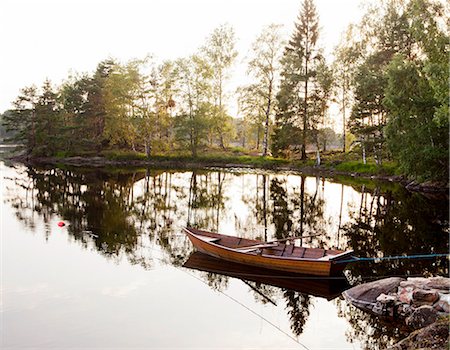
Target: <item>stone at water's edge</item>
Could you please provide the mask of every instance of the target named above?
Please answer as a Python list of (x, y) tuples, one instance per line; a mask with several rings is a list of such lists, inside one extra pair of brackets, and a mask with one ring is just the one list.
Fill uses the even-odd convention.
[(343, 296), (352, 304), (364, 310), (369, 311), (381, 316), (393, 316), (415, 331), (407, 338), (396, 344), (392, 349), (398, 350), (415, 349), (448, 349), (450, 298), (450, 278), (441, 277), (425, 278), (409, 278), (405, 280), (401, 278), (393, 277), (359, 285), (344, 292)]
[(423, 278), (408, 278), (407, 280), (397, 277), (392, 277), (356, 286), (344, 292), (343, 296), (354, 305), (364, 310), (373, 312), (379, 315), (399, 316), (401, 318), (406, 318), (417, 309), (424, 305), (433, 306), (435, 311), (440, 312), (449, 313), (450, 295), (450, 278), (441, 277)]
[(438, 276), (438, 277), (425, 278), (417, 277), (413, 278), (409, 278), (405, 281), (402, 281), (400, 284), (401, 287), (406, 288), (410, 287), (416, 289), (422, 289), (426, 290), (433, 289), (450, 292), (450, 279), (448, 278)]
[(363, 284), (356, 286), (344, 292), (343, 295), (346, 299), (356, 306), (360, 307), (362, 309), (373, 312), (378, 313), (378, 311), (373, 309), (377, 306), (377, 298), (382, 294), (388, 295), (391, 292), (396, 291), (400, 284), (405, 279), (398, 277), (393, 277), (385, 279), (379, 280)]
[(439, 298), (439, 294), (437, 291), (433, 290), (428, 290), (418, 289), (413, 291), (412, 295), (413, 299), (416, 304), (423, 303), (432, 304), (438, 300)]
[(450, 294), (445, 294), (439, 293), (439, 301), (435, 304), (435, 308), (439, 311), (441, 311), (446, 313), (450, 313)]
[(441, 319), (436, 322), (424, 328), (417, 330), (412, 333), (406, 338), (402, 340), (388, 350), (400, 350), (423, 349), (445, 350), (449, 350), (449, 323), (448, 319)]
[(398, 299), (399, 301), (405, 304), (411, 305), (413, 298), (413, 287), (411, 286), (402, 287), (402, 283), (404, 282), (401, 282), (399, 287), (398, 288), (398, 293), (397, 291)]
[(428, 305), (424, 305), (415, 309), (409, 317), (407, 317), (405, 322), (407, 326), (408, 326), (415, 330), (422, 328), (431, 324), (435, 322), (437, 318), (438, 313), (432, 306)]

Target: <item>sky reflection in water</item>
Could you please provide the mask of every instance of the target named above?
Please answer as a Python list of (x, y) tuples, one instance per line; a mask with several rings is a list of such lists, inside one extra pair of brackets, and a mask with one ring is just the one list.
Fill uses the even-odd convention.
[[(399, 337), (395, 328), (384, 324), (336, 299), (330, 301), (303, 293), (181, 267), (194, 250), (180, 229), (188, 224), (225, 233), (263, 239), (282, 238), (288, 233), (296, 235), (313, 232), (323, 234), (302, 242), (311, 246), (355, 249), (359, 256), (391, 255), (447, 251), (448, 202), (409, 193), (396, 186), (380, 186), (372, 182), (349, 182), (345, 184), (292, 174), (191, 171), (104, 172), (79, 170), (13, 168), (2, 164), (2, 347), (115, 348), (289, 348), (302, 349), (297, 341), (311, 349), (335, 349), (384, 348)], [(448, 273), (446, 262), (424, 261), (403, 261), (377, 264), (352, 264), (348, 274), (351, 282), (366, 278), (395, 274)], [(60, 229), (56, 223), (62, 219), (68, 224)]]

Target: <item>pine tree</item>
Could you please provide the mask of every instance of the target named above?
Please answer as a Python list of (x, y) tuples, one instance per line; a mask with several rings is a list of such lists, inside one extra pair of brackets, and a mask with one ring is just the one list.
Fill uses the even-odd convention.
[(292, 37), (285, 49), (282, 61), (282, 78), (280, 90), (277, 98), (279, 106), (276, 118), (273, 149), (276, 155), (282, 150), (298, 143), (296, 139), (300, 137), (301, 153), (301, 159), (306, 159), (306, 144), (313, 121), (314, 105), (311, 97), (314, 93), (316, 81), (316, 69), (321, 60), (321, 51), (318, 47), (317, 43), (319, 35), (319, 20), (313, 0), (304, 0)]

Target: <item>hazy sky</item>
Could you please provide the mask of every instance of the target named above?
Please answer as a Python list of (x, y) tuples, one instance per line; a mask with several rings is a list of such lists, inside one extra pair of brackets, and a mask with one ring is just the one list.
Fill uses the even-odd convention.
[[(0, 112), (10, 108), (20, 89), (31, 84), (41, 85), (46, 78), (58, 85), (71, 72), (92, 72), (100, 61), (108, 57), (114, 57), (123, 62), (133, 58), (142, 58), (150, 53), (158, 59), (173, 59), (190, 55), (202, 44), (215, 27), (226, 22), (234, 27), (238, 41), (237, 48), (239, 52), (238, 63), (242, 61), (255, 37), (259, 34), (263, 26), (271, 23), (284, 24), (287, 38), (290, 34), (301, 5), (301, 0), (1, 0), (0, 42), (3, 48), (0, 57), (1, 94)], [(342, 32), (350, 22), (356, 21), (361, 14), (361, 4), (365, 0), (316, 0), (322, 30), (320, 39), (328, 52), (336, 45)], [(237, 65), (234, 70), (234, 85), (244, 70)], [(235, 109), (234, 102), (230, 99), (230, 111)]]

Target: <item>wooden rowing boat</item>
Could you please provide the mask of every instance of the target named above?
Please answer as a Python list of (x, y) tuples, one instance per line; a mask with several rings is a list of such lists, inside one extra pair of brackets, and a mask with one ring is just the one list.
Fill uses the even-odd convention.
[(330, 278), (306, 275), (283, 271), (283, 272), (274, 270), (236, 263), (219, 259), (197, 251), (191, 254), (187, 261), (183, 265), (183, 267), (211, 273), (218, 274), (241, 280), (248, 285), (247, 281), (273, 286), (287, 290), (291, 290), (305, 294), (332, 300), (338, 296), (344, 291), (350, 287), (348, 281), (343, 274), (338, 277), (334, 277)]
[(275, 270), (318, 276), (331, 276), (343, 271), (347, 263), (341, 261), (349, 259), (354, 251), (344, 251), (331, 249), (311, 248), (301, 247), (285, 242), (266, 242), (231, 236), (190, 228), (184, 228), (185, 231), (195, 248), (199, 251), (217, 258), (233, 262)]

